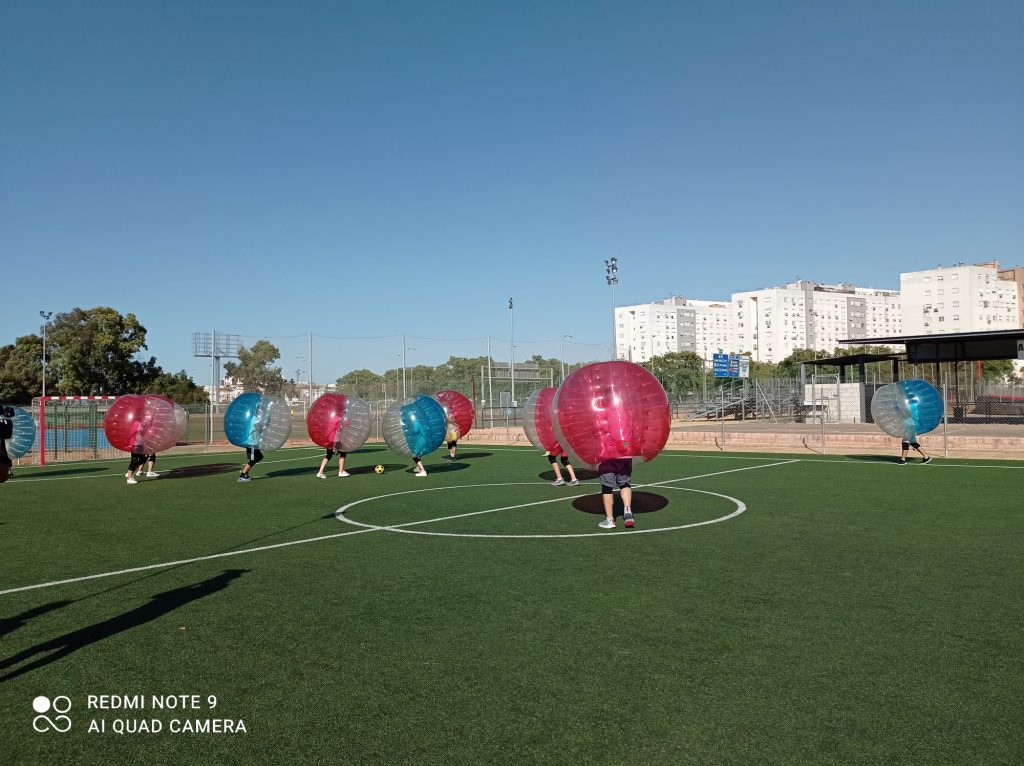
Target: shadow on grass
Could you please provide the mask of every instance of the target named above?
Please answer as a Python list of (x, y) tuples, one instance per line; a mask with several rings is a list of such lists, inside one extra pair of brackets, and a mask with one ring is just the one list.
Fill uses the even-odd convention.
[(21, 613), (8, 618), (0, 618), (0, 636), (6, 635), (25, 625), (31, 619), (51, 611), (62, 608), (75, 602), (71, 600), (65, 600), (63, 601), (57, 601), (31, 608)]
[(89, 467), (71, 468), (66, 468), (53, 470), (43, 467), (33, 467), (30, 473), (27, 473), (30, 469), (22, 467), (14, 467), (18, 475), (24, 478), (37, 478), (73, 475), (78, 475), (109, 471), (108, 467), (104, 466), (87, 466)]
[(213, 463), (175, 468), (160, 472), (160, 479), (174, 479), (193, 478), (211, 475), (226, 473), (239, 470), (239, 465), (235, 463)]
[(898, 460), (898, 456), (892, 455), (845, 455), (846, 459), (867, 462), (893, 463), (896, 464)]
[[(468, 469), (470, 466), (466, 464), (460, 464), (457, 459), (455, 463), (446, 461), (438, 464), (430, 464), (424, 463), (428, 476), (432, 474), (444, 474)], [(408, 468), (405, 472), (412, 475), (412, 468)]]
[(456, 461), (466, 459), (480, 459), (490, 457), (494, 454), (493, 453), (487, 452), (458, 452), (456, 456)]
[[(353, 475), (372, 475), (376, 473), (374, 465), (365, 465), (367, 466), (346, 467), (346, 471)], [(384, 467), (384, 472), (391, 471), (399, 471), (405, 468), (405, 464), (397, 463), (380, 464)]]
[[(660, 511), (668, 505), (668, 500), (663, 496), (651, 493), (634, 490), (631, 505), (634, 514), (648, 513)], [(602, 495), (597, 493), (576, 498), (572, 504), (575, 509), (585, 513), (597, 515), (604, 515), (604, 509)], [(614, 517), (622, 517), (623, 505), (619, 493), (614, 493), (613, 513)]]
[[(576, 477), (580, 481), (584, 481), (593, 480), (599, 478), (600, 474), (595, 471), (587, 469), (575, 470)], [(539, 478), (549, 482), (555, 480), (555, 472), (550, 470), (537, 475)], [(562, 478), (567, 481), (569, 480), (568, 472), (562, 467)]]
[[(311, 477), (315, 477), (318, 464), (311, 464), (307, 466), (276, 470), (267, 472), (264, 478), (308, 475)], [(375, 465), (351, 466), (347, 464), (345, 470), (352, 475), (371, 475), (375, 473)], [(389, 464), (383, 464), (385, 471), (396, 471), (405, 468), (406, 464), (393, 463)], [(337, 478), (337, 472), (336, 467), (329, 466), (324, 472), (328, 478)], [(254, 473), (258, 471), (258, 467), (253, 469)]]
[(44, 655), (0, 677), (0, 682), (5, 682), (62, 659), (77, 650), (162, 617), (189, 603), (224, 589), (233, 581), (250, 570), (238, 569), (229, 569), (216, 576), (190, 585), (153, 595), (149, 602), (127, 612), (91, 625), (78, 629), (28, 648), (0, 662), (0, 670), (11, 668), (39, 655)]

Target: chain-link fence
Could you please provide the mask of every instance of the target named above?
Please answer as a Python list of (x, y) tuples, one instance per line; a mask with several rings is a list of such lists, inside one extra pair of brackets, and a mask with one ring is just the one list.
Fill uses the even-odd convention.
[[(875, 380), (858, 383), (841, 382), (837, 375), (814, 375), (808, 383), (787, 379), (744, 379), (727, 382), (699, 394), (670, 401), (673, 425), (668, 447), (727, 449), (811, 449), (818, 452), (891, 448), (892, 440), (873, 425), (870, 408), (873, 396), (885, 383)], [(1011, 448), (1020, 439), (1024, 451), (1024, 386), (973, 381), (969, 386), (954, 379), (941, 385), (946, 404), (944, 420), (927, 440), (932, 443), (941, 435), (942, 453), (991, 450), (995, 444)], [(125, 454), (108, 443), (101, 422), (114, 397), (81, 397), (33, 402), (30, 410), (38, 428), (34, 447), (19, 463), (32, 464), (123, 458)], [(506, 392), (501, 406), (486, 406), (478, 400), (473, 430), (468, 438), (500, 443), (525, 444), (522, 406), (531, 391), (525, 386), (518, 390), (516, 406), (511, 406), (510, 392)], [(222, 424), (227, 405), (183, 405), (189, 419), (179, 446), (200, 451), (229, 448)], [(306, 404), (294, 401), (291, 446), (311, 444), (305, 424)], [(370, 441), (383, 441), (383, 415), (396, 400), (388, 398), (370, 402), (372, 417)]]

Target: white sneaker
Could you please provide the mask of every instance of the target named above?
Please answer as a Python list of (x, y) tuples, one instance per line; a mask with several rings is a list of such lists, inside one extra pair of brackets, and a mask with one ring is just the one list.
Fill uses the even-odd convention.
[(616, 524), (614, 520), (607, 517), (599, 523), (598, 527), (605, 529), (612, 529), (616, 528)]
[(138, 482), (134, 475), (127, 477), (127, 484), (132, 485), (137, 484)]
[(560, 478), (559, 478), (552, 482), (552, 486), (561, 486), (565, 484), (565, 483), (564, 479)]
[(144, 475), (148, 478), (154, 478), (159, 477), (160, 474), (158, 472), (150, 471), (148, 472)]
[(424, 470), (425, 471), (414, 472), (414, 476), (419, 477), (426, 477), (428, 473)]
[(631, 509), (626, 508), (623, 515), (624, 521), (624, 526), (627, 528), (633, 528), (635, 525), (635, 520)]
[(137, 470), (134, 475), (137, 477), (142, 475), (143, 473), (143, 468), (142, 470), (141, 468)]
[(316, 478), (321, 479), (325, 479), (327, 478), (325, 474), (321, 473), (317, 473), (319, 474), (316, 474)]
[(342, 471), (338, 473), (338, 477), (348, 477), (352, 474), (346, 471)]

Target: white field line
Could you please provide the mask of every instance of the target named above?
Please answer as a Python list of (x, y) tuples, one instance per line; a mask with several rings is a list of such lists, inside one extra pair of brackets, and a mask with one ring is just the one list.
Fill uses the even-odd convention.
[[(22, 586), (0, 590), (0, 596), (31, 590), (76, 583), (90, 580), (167, 568), (251, 553), (260, 552), (369, 532), (395, 529), (512, 509), (562, 501), (572, 496), (563, 495), (553, 499), (518, 505), (426, 520), (420, 520), (390, 527), (364, 527), (360, 529), (309, 538), (166, 562), (129, 568), (113, 571)], [(763, 466), (755, 466), (670, 480), (642, 486), (654, 486), (711, 477), (724, 474), (788, 464), (801, 461), (791, 460)], [(459, 487), (431, 487), (394, 493), (359, 500), (344, 507), (347, 508), (359, 503), (413, 493), (454, 489)], [(508, 486), (508, 484), (491, 484), (478, 486)], [(344, 508), (336, 512), (336, 517), (343, 513)], [(347, 523), (359, 524), (346, 518)]]
[[(59, 476), (49, 477), (41, 476), (33, 478), (17, 478), (13, 480), (14, 485), (32, 482), (51, 481), (117, 478), (123, 479), (125, 474), (117, 473), (104, 474), (95, 476)], [(282, 463), (310, 460), (308, 456), (292, 458), (278, 460), (266, 460), (259, 462), (260, 466)], [(179, 458), (159, 458), (158, 467), (164, 464), (164, 460), (169, 461), (186, 457), (181, 455)], [(108, 461), (91, 461), (87, 462), (77, 463), (73, 465), (89, 465), (95, 462), (110, 462)], [(245, 461), (241, 460), (237, 465), (242, 466)], [(202, 466), (206, 463), (199, 463), (193, 465)], [(188, 464), (180, 467), (189, 467), (194, 464)], [(69, 464), (54, 464), (63, 466)], [(41, 467), (44, 472), (47, 467)], [(236, 453), (222, 453), (228, 455)]]

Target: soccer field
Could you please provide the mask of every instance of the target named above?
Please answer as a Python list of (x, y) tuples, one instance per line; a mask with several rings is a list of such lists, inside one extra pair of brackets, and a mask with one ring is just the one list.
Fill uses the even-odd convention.
[(1024, 761), (1024, 601), (1022, 464), (961, 461), (898, 465), (889, 457), (667, 453), (634, 469), (636, 530), (603, 531), (596, 474), (582, 471), (580, 487), (552, 487), (548, 461), (534, 450), (469, 445), (453, 464), (428, 455), (426, 478), (413, 478), (408, 460), (372, 444), (348, 457), (349, 478), (314, 479), (322, 450), (275, 451), (254, 468), (250, 484), (235, 483), (241, 453), (168, 456), (157, 465), (162, 477), (125, 485), (125, 461), (25, 468), (0, 488), (0, 764), (1018, 764)]

